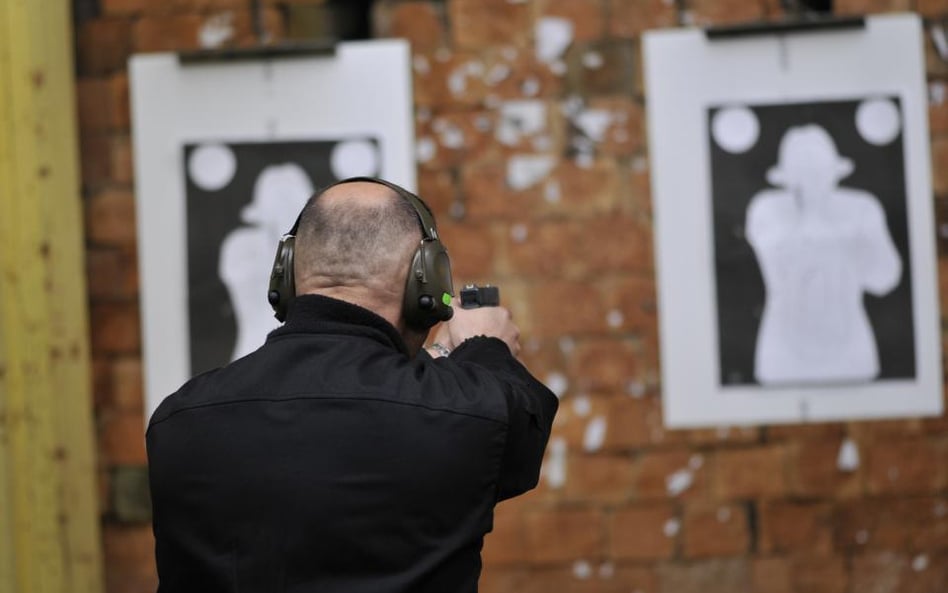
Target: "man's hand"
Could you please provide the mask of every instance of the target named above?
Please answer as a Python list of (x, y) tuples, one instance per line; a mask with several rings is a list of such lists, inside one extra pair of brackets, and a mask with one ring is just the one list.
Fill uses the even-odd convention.
[[(519, 355), (520, 350), (519, 337), (520, 333), (519, 328), (514, 324), (510, 311), (504, 307), (498, 306), (490, 306), (471, 309), (465, 309), (458, 307), (454, 307), (454, 314), (451, 319), (440, 324), (432, 339), (433, 344), (439, 344), (448, 351), (452, 350), (468, 338), (481, 335), (498, 338), (506, 343), (515, 357)], [(437, 348), (428, 348), (429, 353), (434, 357), (438, 357), (446, 353)]]

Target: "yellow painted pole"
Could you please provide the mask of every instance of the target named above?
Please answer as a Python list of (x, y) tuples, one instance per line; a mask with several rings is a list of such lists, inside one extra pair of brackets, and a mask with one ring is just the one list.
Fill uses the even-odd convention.
[(15, 593), (101, 592), (103, 588), (96, 488), (82, 230), (82, 212), (80, 203), (70, 7), (69, 0), (0, 0), (0, 591)]

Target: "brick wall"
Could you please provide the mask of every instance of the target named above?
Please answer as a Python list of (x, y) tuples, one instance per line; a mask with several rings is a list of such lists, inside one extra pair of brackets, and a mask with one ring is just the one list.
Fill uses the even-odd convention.
[[(780, 0), (484, 0), (408, 1), (381, 0), (374, 15), (381, 35), (406, 36), (413, 44), (420, 192), (436, 209), (460, 281), (498, 282), (525, 335), (525, 357), (530, 367), (563, 397), (540, 488), (528, 496), (501, 504), (484, 552), (483, 592), (799, 593), (932, 592), (948, 591), (948, 420), (938, 419), (672, 431), (662, 428), (649, 188), (639, 41), (642, 30), (683, 24), (734, 23), (782, 17)], [(79, 106), (106, 573), (109, 593), (153, 591), (155, 583), (144, 464), (138, 284), (126, 58), (134, 52), (198, 48), (208, 26), (229, 29), (228, 44), (254, 43), (250, 3), (243, 0), (99, 0), (99, 11), (86, 9), (77, 25)], [(935, 198), (940, 227), (948, 221), (948, 65), (928, 42)], [(917, 10), (934, 26), (948, 19), (948, 0), (836, 0), (837, 14)], [(544, 17), (562, 17), (572, 22), (572, 42), (558, 55), (539, 58), (533, 44)], [(272, 40), (301, 27), (293, 20), (303, 2), (265, 0), (263, 22)], [(581, 135), (571, 117), (585, 108), (609, 109), (613, 121), (597, 142)], [(538, 115), (537, 125), (515, 127), (509, 119), (514, 102)], [(838, 464), (840, 452), (857, 452), (857, 464)], [(530, 184), (531, 165), (550, 169)], [(943, 286), (942, 309), (948, 311), (948, 286)]]

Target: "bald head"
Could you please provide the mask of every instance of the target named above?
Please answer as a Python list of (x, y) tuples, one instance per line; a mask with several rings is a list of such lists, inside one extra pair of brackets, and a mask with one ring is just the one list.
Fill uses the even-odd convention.
[(364, 291), (374, 298), (385, 295), (400, 299), (403, 292), (411, 257), (422, 238), (418, 217), (412, 206), (388, 187), (377, 183), (358, 181), (335, 185), (310, 199), (302, 213), (295, 243), (295, 273), (297, 294), (340, 289)]

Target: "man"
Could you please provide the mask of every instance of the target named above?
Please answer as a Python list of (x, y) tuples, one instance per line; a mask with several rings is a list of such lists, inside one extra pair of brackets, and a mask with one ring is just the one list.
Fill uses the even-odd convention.
[(483, 535), (491, 530), (494, 503), (534, 488), (558, 400), (517, 361), (518, 331), (505, 308), (457, 309), (437, 331), (438, 347), (430, 354), (422, 349), (429, 329), (406, 313), (405, 296), (414, 254), (428, 234), (422, 231), (421, 215), (396, 186), (373, 180), (350, 180), (336, 184), (311, 199), (301, 215), (295, 239), (295, 293), (284, 326), (274, 331), (260, 349), (224, 368), (198, 376), (165, 400), (152, 417), (147, 436), (160, 592), (245, 592), (448, 593), (477, 591)]

